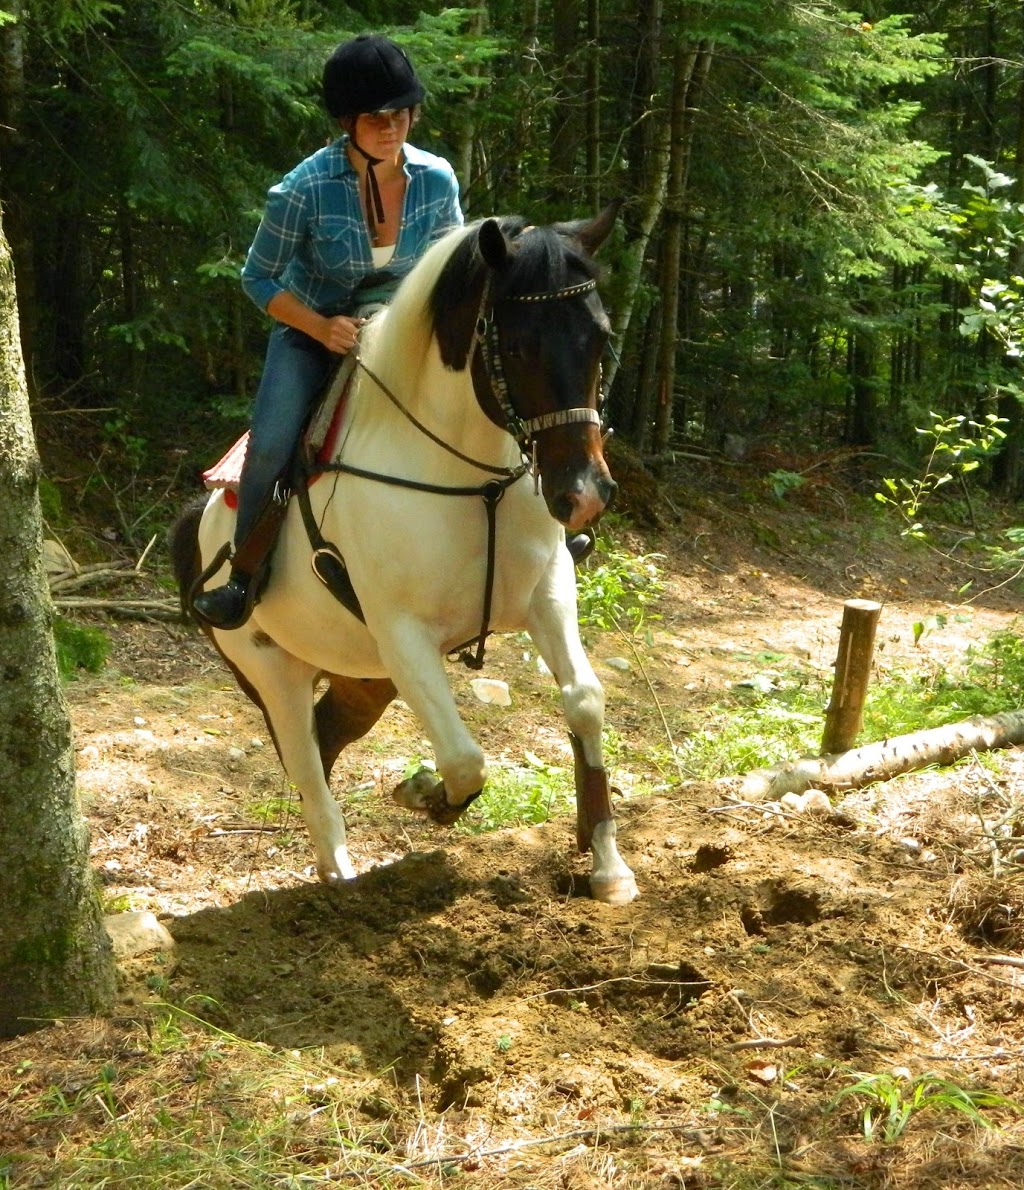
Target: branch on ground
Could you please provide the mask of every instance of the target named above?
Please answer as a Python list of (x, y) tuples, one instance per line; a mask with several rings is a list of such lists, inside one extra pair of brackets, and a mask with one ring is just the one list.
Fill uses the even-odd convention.
[(896, 737), (841, 753), (803, 758), (770, 768), (750, 771), (742, 779), (738, 795), (751, 800), (780, 797), (787, 793), (801, 794), (814, 787), (829, 792), (845, 792), (933, 765), (949, 765), (970, 754), (1024, 744), (1024, 711), (1013, 711), (986, 717), (979, 716), (958, 723)]

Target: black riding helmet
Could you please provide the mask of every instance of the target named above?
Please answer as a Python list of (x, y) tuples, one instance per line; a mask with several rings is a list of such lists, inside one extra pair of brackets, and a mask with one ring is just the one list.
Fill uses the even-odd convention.
[[(407, 55), (397, 44), (379, 34), (362, 34), (338, 46), (326, 62), (323, 73), (323, 94), (326, 107), (331, 117), (354, 120), (361, 114), (384, 110), (412, 109), (423, 100), (425, 92)], [(367, 153), (357, 141), (354, 128), (349, 128), (349, 138), (352, 145), (368, 162), (364, 200), (371, 240), (377, 244), (377, 225), (384, 221), (384, 210), (374, 168), (381, 161)]]
[(408, 57), (400, 47), (388, 38), (377, 34), (362, 34), (339, 45), (327, 60), (323, 73), (323, 94), (326, 107), (331, 117), (354, 117), (360, 114), (381, 110), (396, 110), (413, 107), (422, 102), (425, 92)]

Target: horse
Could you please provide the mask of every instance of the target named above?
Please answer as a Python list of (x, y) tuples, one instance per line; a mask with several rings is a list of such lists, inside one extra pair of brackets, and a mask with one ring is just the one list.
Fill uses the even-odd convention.
[[(230, 631), (203, 627), (243, 690), (262, 712), (288, 779), (298, 791), (320, 878), (329, 885), (353, 878), (343, 815), (327, 784), (343, 747), (368, 733), (397, 693), (418, 718), (433, 749), (437, 771), (424, 767), (393, 789), (393, 800), (442, 824), (452, 824), (485, 788), (485, 755), (459, 716), (445, 670), (445, 657), (475, 642), (478, 667), (487, 634), (526, 630), (558, 684), (574, 757), (577, 847), (591, 853), (590, 896), (620, 906), (638, 896), (634, 875), (619, 853), (607, 776), (602, 759), (604, 693), (580, 642), (574, 569), (565, 537), (593, 526), (617, 489), (605, 461), (599, 404), (601, 360), (611, 329), (598, 293), (595, 253), (614, 226), (616, 203), (592, 219), (536, 226), (517, 216), (488, 218), (449, 232), (426, 252), (401, 284), (389, 306), (364, 327), (351, 384), (323, 473), (307, 489), (307, 517), (291, 497), (273, 556), (269, 579), (247, 625)], [(224, 582), (235, 515), (223, 490), (183, 513), (169, 535), (182, 601), (209, 582)], [(343, 564), (358, 601), (343, 602), (326, 587), (308, 531)]]

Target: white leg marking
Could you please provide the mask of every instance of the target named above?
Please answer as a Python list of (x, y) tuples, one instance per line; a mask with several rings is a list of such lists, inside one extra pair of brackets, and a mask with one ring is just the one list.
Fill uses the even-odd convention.
[(300, 794), (302, 812), (315, 852), (317, 870), (321, 880), (329, 884), (353, 878), (355, 873), (348, 855), (344, 817), (325, 780), (315, 733), (314, 706), (314, 686), (319, 671), (272, 644), (253, 645), (251, 633), (243, 629), (228, 633), (217, 633), (218, 642), (229, 659), (241, 670), (260, 696), (276, 740), (287, 777)]
[(448, 804), (457, 806), (482, 788), (486, 777), (486, 768), (483, 752), (461, 720), (445, 672), (437, 644), (431, 640), (422, 625), (407, 622), (388, 625), (387, 639), (377, 638), (380, 656), (400, 695), (418, 719), (433, 747), (438, 776), (444, 783)]
[[(602, 738), (604, 711), (603, 690), (583, 649), (579, 636), (572, 562), (567, 550), (560, 548), (533, 598), (528, 619), (528, 631), (559, 684), (567, 724), (581, 744), (586, 762), (592, 768), (603, 769)], [(609, 820), (596, 825), (591, 840), (592, 864), (591, 893), (596, 900), (617, 905), (626, 904), (639, 894), (633, 874), (617, 850), (615, 821)]]

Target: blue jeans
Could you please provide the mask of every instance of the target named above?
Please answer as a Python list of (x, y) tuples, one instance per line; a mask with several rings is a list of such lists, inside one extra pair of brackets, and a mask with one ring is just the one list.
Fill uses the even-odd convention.
[(235, 541), (238, 545), (244, 541), (273, 491), (275, 482), (286, 469), (312, 406), (338, 358), (310, 337), (279, 322), (271, 331), (262, 378), (254, 400), (247, 451), (240, 479)]

